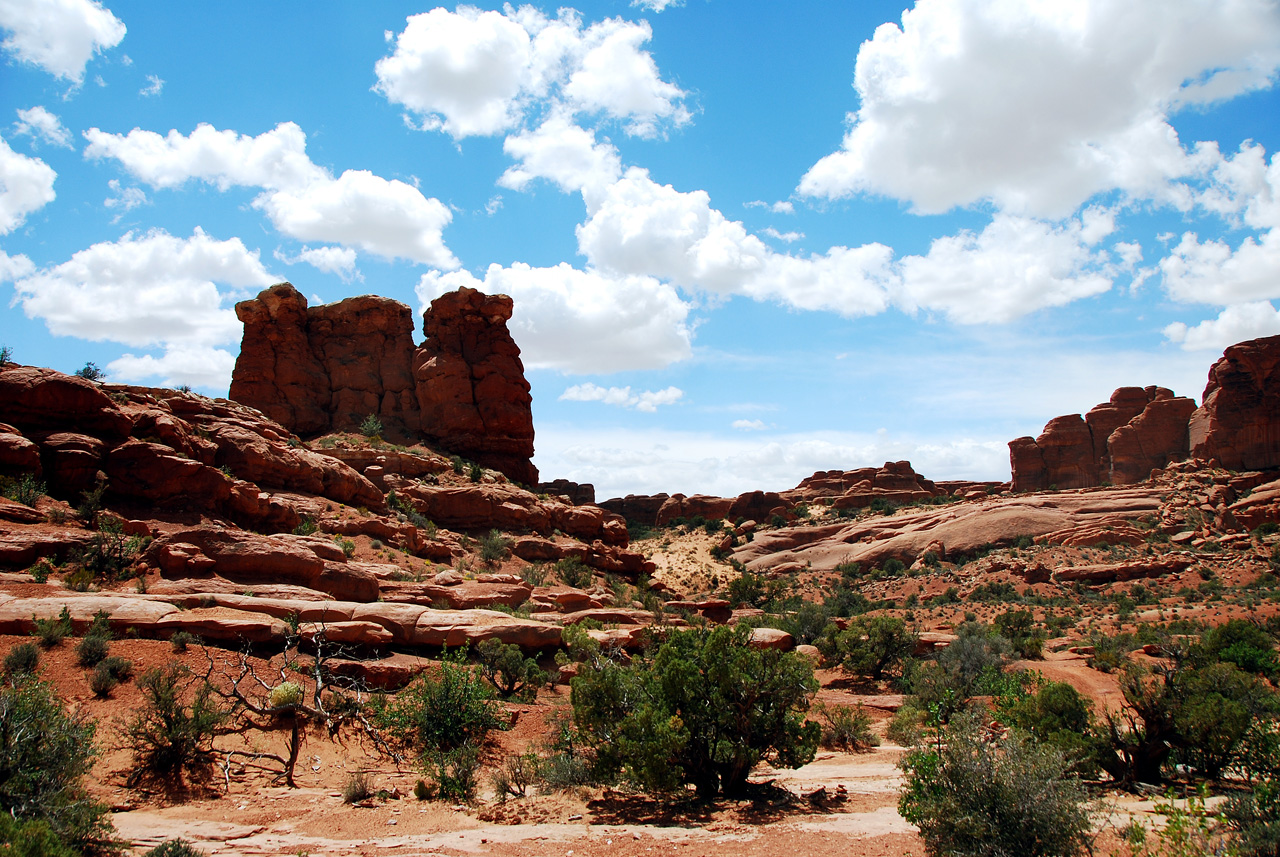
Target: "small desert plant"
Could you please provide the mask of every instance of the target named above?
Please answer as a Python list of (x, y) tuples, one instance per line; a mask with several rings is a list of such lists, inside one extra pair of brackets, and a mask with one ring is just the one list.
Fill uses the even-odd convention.
[(469, 478), (471, 482), (476, 483), (480, 482), (484, 474), (483, 468), (478, 463), (471, 463), (469, 470)]
[(856, 752), (862, 752), (879, 745), (879, 739), (870, 731), (871, 717), (863, 706), (839, 706), (820, 704), (814, 708), (822, 720), (822, 730), (821, 744), (826, 747)]
[(526, 797), (529, 788), (539, 780), (540, 759), (533, 752), (507, 757), (500, 768), (493, 774), (492, 783), (499, 800), (504, 801), (509, 797)]
[(89, 361), (80, 369), (74, 373), (75, 376), (87, 380), (97, 382), (106, 378), (106, 373), (98, 367), (95, 362)]
[(355, 555), (356, 549), (356, 544), (352, 540), (344, 538), (339, 538), (337, 542), (344, 555), (347, 559), (351, 559)]
[(534, 563), (521, 570), (520, 574), (523, 581), (531, 586), (538, 587), (544, 585), (548, 574), (547, 566), (542, 563)]
[(194, 644), (198, 640), (195, 636), (189, 632), (181, 630), (171, 635), (169, 639), (171, 651), (176, 654), (185, 653), (190, 645)]
[(478, 777), (480, 766), (478, 750), (470, 744), (464, 744), (450, 751), (439, 751), (431, 754), (428, 766), (436, 781), (437, 796), (440, 800), (457, 801), (470, 801), (474, 799), (479, 784)]
[(355, 804), (367, 800), (375, 794), (375, 784), (372, 777), (366, 772), (358, 771), (350, 774), (342, 787), (342, 796), (344, 803)]
[(581, 588), (590, 584), (592, 579), (592, 570), (580, 558), (570, 556), (560, 560), (555, 565), (555, 569), (562, 582), (567, 586), (575, 588)]
[(458, 455), (453, 455), (450, 460), (452, 469), (455, 474), (461, 474), (464, 472), (465, 466), (464, 460)]
[(30, 567), (29, 572), (36, 583), (43, 584), (47, 582), (49, 577), (55, 570), (51, 562), (46, 558), (41, 558), (35, 564)]
[(304, 689), (300, 684), (290, 681), (286, 681), (272, 688), (268, 697), (268, 706), (273, 709), (280, 709), (298, 706), (304, 701)]
[(361, 423), (359, 427), (360, 433), (368, 438), (380, 437), (384, 427), (380, 419), (374, 414), (369, 414)]
[(80, 666), (86, 668), (94, 667), (109, 655), (109, 640), (101, 635), (93, 634), (83, 637), (76, 647), (77, 662)]
[(318, 526), (313, 518), (303, 515), (300, 522), (293, 530), (293, 534), (297, 535), (306, 536), (311, 535), (317, 532)]
[(104, 699), (108, 698), (119, 682), (109, 669), (102, 668), (104, 662), (100, 662), (89, 675), (88, 681), (91, 691), (99, 698)]
[(45, 483), (38, 480), (31, 474), (26, 474), (19, 478), (0, 477), (0, 495), (28, 506), (34, 507), (38, 499), (46, 494), (47, 490)]
[(72, 623), (68, 607), (64, 605), (58, 617), (49, 619), (43, 619), (33, 616), (34, 632), (41, 647), (48, 649), (53, 648), (61, 644), (72, 632)]
[(481, 560), (487, 565), (496, 565), (506, 558), (511, 549), (512, 541), (494, 528), (479, 538)]
[(191, 844), (181, 839), (167, 840), (144, 854), (143, 857), (206, 857), (206, 853), (196, 848)]
[(6, 674), (12, 676), (33, 674), (38, 667), (39, 653), (37, 646), (32, 643), (22, 643), (13, 647), (6, 656), (4, 660), (4, 670)]
[(960, 717), (937, 748), (912, 750), (900, 763), (905, 780), (898, 811), (918, 827), (928, 854), (991, 855), (1019, 854), (1028, 857), (1069, 857), (1088, 849), (1091, 828), (1084, 784), (1068, 773), (1068, 764), (1056, 750), (1024, 739), (1015, 733), (998, 742), (985, 741), (976, 723)]
[(6, 345), (0, 347), (0, 367), (6, 366), (12, 363), (13, 350), (10, 346)]
[(166, 667), (152, 669), (142, 675), (137, 683), (143, 694), (142, 706), (121, 725), (126, 744), (134, 753), (133, 769), (126, 781), (131, 788), (149, 779), (168, 780), (180, 777), (185, 772), (201, 775), (212, 762), (212, 738), (227, 715), (214, 699), (206, 684), (197, 685), (190, 703), (183, 702), (187, 689), (187, 671), (179, 665), (171, 664)]

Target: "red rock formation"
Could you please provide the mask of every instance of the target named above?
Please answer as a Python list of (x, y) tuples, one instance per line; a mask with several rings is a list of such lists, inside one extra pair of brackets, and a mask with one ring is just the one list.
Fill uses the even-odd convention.
[(1083, 419), (1077, 414), (1056, 417), (1048, 423), (1040, 436), (1019, 438), (1009, 443), (1013, 490), (1017, 492), (1094, 487), (1103, 483), (1130, 484), (1147, 478), (1152, 470), (1186, 457), (1188, 450), (1185, 432), (1186, 417), (1196, 408), (1193, 400), (1176, 396), (1166, 388), (1150, 386), (1145, 388), (1127, 387), (1116, 389), (1108, 402), (1095, 406)]
[(355, 429), (370, 415), (377, 415), (387, 436), (397, 438), (423, 437), (448, 450), (504, 473), (510, 480), (536, 485), (537, 473), (531, 462), (534, 436), (529, 389), (517, 347), (506, 326), (512, 310), (511, 298), (465, 289), (439, 297), (424, 314), (425, 344), (414, 350), (412, 312), (404, 303), (376, 296), (354, 297), (332, 304), (308, 308), (306, 299), (289, 283), (281, 283), (236, 306), (245, 331), (230, 390), (231, 399), (255, 407), (291, 431), (304, 435)]
[(236, 315), (244, 324), (244, 334), (229, 393), (231, 399), (254, 407), (292, 431), (305, 435), (325, 432), (329, 427), (330, 384), (322, 365), (312, 350), (307, 331), (307, 300), (291, 284), (281, 283), (263, 291), (256, 298), (236, 303)]
[(1189, 420), (1189, 436), (1191, 456), (1204, 459), (1215, 459), (1224, 467), (1235, 470), (1260, 469), (1280, 467), (1280, 335), (1243, 342), (1229, 347), (1210, 370), (1202, 405)]
[(1108, 455), (1110, 463), (1110, 481), (1114, 484), (1132, 484), (1146, 479), (1154, 469), (1161, 468), (1172, 461), (1184, 460), (1188, 453), (1188, 420), (1197, 407), (1193, 399), (1171, 396), (1154, 399), (1141, 413), (1126, 424), (1116, 429), (1107, 439)]
[(532, 464), (534, 431), (532, 421), (530, 387), (525, 378), (519, 350), (505, 325), (512, 312), (512, 299), (504, 295), (489, 296), (465, 287), (435, 299), (424, 314), (425, 342), (414, 356), (413, 368), (421, 417), (420, 430), (444, 448), (498, 470), (519, 483), (534, 485), (538, 482), (537, 470)]

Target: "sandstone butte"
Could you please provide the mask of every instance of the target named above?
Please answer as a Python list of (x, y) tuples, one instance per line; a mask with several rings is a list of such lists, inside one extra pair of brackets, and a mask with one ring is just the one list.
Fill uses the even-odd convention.
[(521, 484), (537, 485), (538, 472), (531, 462), (534, 440), (530, 390), (517, 347), (506, 326), (512, 312), (512, 299), (465, 288), (437, 297), (423, 314), (424, 344), (414, 347), (412, 313), (404, 303), (376, 296), (360, 296), (312, 308), (290, 283), (280, 283), (235, 306), (238, 318), (244, 323), (243, 341), (230, 386), (230, 399), (257, 409), (300, 437), (313, 437), (332, 431), (357, 430), (370, 415), (381, 421), (384, 436), (396, 440), (421, 440), (494, 469)]

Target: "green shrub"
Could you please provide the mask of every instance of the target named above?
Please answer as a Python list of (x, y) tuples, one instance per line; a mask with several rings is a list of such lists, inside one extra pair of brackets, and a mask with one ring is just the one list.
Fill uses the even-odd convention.
[(1280, 674), (1280, 668), (1271, 637), (1263, 629), (1243, 619), (1233, 619), (1206, 631), (1200, 641), (1197, 654), (1207, 661), (1219, 661), (1231, 663), (1244, 671), (1272, 678)]
[(821, 746), (854, 752), (862, 752), (880, 744), (879, 739), (871, 732), (871, 717), (863, 706), (840, 706), (820, 704), (814, 707), (822, 722)]
[(181, 839), (167, 840), (144, 854), (143, 857), (206, 857), (206, 853), (196, 848), (191, 844)]
[(1095, 756), (1097, 745), (1093, 727), (1091, 703), (1067, 683), (1048, 682), (1039, 688), (1035, 694), (1023, 697), (1004, 708), (1001, 713), (1002, 719), (1009, 725), (1023, 731), (1034, 741), (1051, 746), (1060, 752), (1077, 774), (1092, 775), (1098, 770)]
[(380, 419), (374, 414), (369, 414), (361, 423), (359, 427), (360, 433), (368, 438), (380, 437), (384, 427)]
[(185, 653), (190, 645), (194, 644), (197, 640), (196, 636), (189, 632), (181, 630), (172, 634), (169, 639), (171, 651), (176, 654)]
[(1023, 659), (1043, 659), (1044, 632), (1035, 627), (1034, 616), (1030, 610), (1008, 610), (995, 617), (994, 624), (1001, 635), (1007, 639), (1015, 652)]
[(104, 637), (97, 635), (83, 637), (76, 647), (77, 662), (81, 667), (92, 668), (109, 655), (109, 641)]
[(816, 643), (828, 663), (837, 663), (848, 672), (875, 680), (900, 672), (905, 662), (912, 656), (918, 639), (901, 618), (881, 616), (862, 616), (850, 620), (845, 630), (839, 632), (832, 624), (826, 635)]
[(1223, 808), (1223, 818), (1231, 831), (1235, 853), (1243, 857), (1273, 857), (1280, 852), (1280, 784), (1275, 781), (1264, 781), (1256, 784), (1249, 792), (1231, 797)]
[(38, 667), (39, 657), (39, 651), (36, 645), (32, 643), (21, 643), (13, 647), (6, 656), (4, 660), (4, 670), (6, 675), (13, 676), (29, 675), (34, 674)]
[(554, 567), (558, 577), (567, 586), (575, 588), (582, 588), (590, 585), (593, 576), (592, 569), (579, 558), (571, 556), (557, 561)]
[(29, 506), (34, 507), (39, 499), (47, 493), (46, 485), (31, 474), (26, 474), (18, 478), (6, 477), (0, 477), (0, 495), (19, 503)]
[(886, 728), (886, 738), (899, 746), (910, 747), (917, 745), (922, 739), (926, 723), (926, 713), (912, 699), (899, 708), (894, 714)]
[(452, 751), (466, 744), (480, 746), (490, 731), (506, 729), (506, 723), (494, 698), (494, 690), (484, 680), (479, 669), (466, 664), (462, 652), (445, 655), (439, 670), (431, 674), (421, 673), (389, 703), (376, 712), (376, 718), (382, 729), (418, 755), (425, 764), (433, 761), (433, 753)]
[(526, 797), (529, 788), (539, 780), (539, 769), (542, 762), (534, 752), (508, 756), (493, 774), (492, 781), (495, 793), (502, 802), (509, 797)]
[(430, 753), (427, 762), (427, 773), (435, 779), (436, 798), (446, 801), (469, 802), (474, 799), (479, 784), (478, 775), (480, 770), (479, 751), (473, 744), (463, 744), (448, 751), (437, 751)]
[(104, 379), (107, 377), (105, 372), (99, 368), (95, 362), (89, 361), (80, 369), (73, 374), (77, 377), (96, 382)]
[(56, 647), (72, 633), (72, 622), (68, 607), (64, 605), (58, 617), (50, 619), (43, 619), (33, 616), (34, 632), (41, 647), (48, 649)]
[(275, 709), (291, 708), (302, 704), (304, 700), (304, 689), (298, 682), (286, 681), (277, 685), (270, 690), (268, 697), (268, 707)]
[[(56, 839), (80, 851), (107, 846), (111, 831), (106, 807), (93, 800), (82, 786), (82, 778), (89, 771), (98, 752), (94, 742), (95, 727), (91, 722), (69, 714), (48, 685), (31, 677), (13, 677), (0, 688), (0, 818), (11, 818), (18, 824), (5, 826), (23, 828), (30, 822), (45, 822)], [(38, 840), (36, 827), (22, 834)]]
[(1016, 733), (995, 743), (984, 740), (976, 723), (961, 717), (936, 748), (911, 750), (899, 764), (906, 776), (898, 807), (903, 817), (918, 827), (928, 855), (972, 855), (976, 857), (1004, 857), (1010, 855), (1054, 857), (1080, 854), (1088, 849), (1091, 829), (1086, 794), (1080, 781), (1068, 773), (1068, 765), (1057, 750), (1025, 740)]
[(522, 569), (520, 574), (523, 581), (533, 587), (539, 587), (545, 584), (548, 573), (546, 565), (542, 563), (534, 563)]
[(750, 628), (742, 625), (671, 633), (651, 658), (635, 658), (628, 667), (603, 659), (585, 665), (571, 685), (576, 728), (596, 754), (597, 763), (604, 772), (619, 771), (647, 792), (673, 792), (691, 783), (702, 797), (743, 792), (751, 768), (766, 758), (776, 767), (797, 767), (813, 759), (821, 730), (818, 724), (805, 722), (804, 714), (818, 686), (808, 661), (794, 654), (750, 647)]
[(484, 474), (483, 468), (478, 463), (471, 463), (469, 470), (469, 478), (471, 482), (476, 483), (480, 482)]
[(0, 812), (0, 853), (4, 853), (7, 857), (79, 857), (77, 852), (73, 850), (56, 835), (47, 822), (40, 820), (19, 821), (8, 815)]
[(103, 669), (104, 662), (100, 662), (90, 674), (88, 679), (89, 687), (96, 697), (103, 699), (109, 698), (111, 693), (118, 685), (119, 681), (113, 674), (110, 669)]
[(813, 644), (827, 633), (829, 629), (835, 627), (831, 622), (831, 611), (826, 605), (805, 601), (796, 610), (783, 616), (778, 624), (779, 628), (791, 634), (796, 644)]
[(481, 561), (488, 565), (497, 565), (509, 555), (513, 542), (499, 531), (494, 529), (481, 536), (479, 540)]
[[(133, 767), (126, 781), (131, 788), (149, 780), (170, 783), (180, 781), (186, 773), (197, 778), (206, 774), (213, 760), (212, 741), (217, 731), (228, 715), (217, 703), (207, 685), (199, 682), (189, 695), (188, 670), (172, 662), (166, 667), (154, 668), (141, 675), (137, 682), (143, 696), (141, 707), (121, 725), (126, 744), (133, 752)], [(192, 696), (190, 704), (184, 701), (186, 695)]]
[(920, 664), (907, 675), (908, 682), (922, 707), (936, 715), (941, 721), (946, 722), (975, 696), (993, 690), (993, 685), (999, 682), (1010, 647), (1008, 641), (985, 626), (972, 622), (967, 622), (958, 628), (958, 638), (940, 652), (935, 662)]
[(530, 699), (536, 696), (538, 686), (546, 680), (546, 675), (533, 658), (526, 658), (518, 645), (501, 643), (496, 637), (480, 642), (477, 648), (483, 674), (503, 698), (518, 697)]
[(303, 536), (307, 536), (315, 534), (318, 530), (318, 525), (312, 517), (304, 515), (297, 526), (292, 530), (293, 534)]

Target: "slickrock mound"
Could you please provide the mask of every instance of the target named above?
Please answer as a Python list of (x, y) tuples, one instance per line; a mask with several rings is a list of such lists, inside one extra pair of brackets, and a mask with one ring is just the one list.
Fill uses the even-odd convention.
[(370, 294), (312, 308), (292, 284), (280, 283), (237, 305), (236, 313), (244, 324), (244, 337), (231, 384), (230, 398), (258, 409), (290, 430), (304, 436), (355, 429), (370, 415), (378, 417), (387, 436), (401, 439), (420, 438), (498, 471), (522, 484), (537, 485), (537, 472), (531, 462), (534, 435), (530, 393), (517, 346), (506, 327), (513, 308), (509, 296), (489, 296), (467, 288), (438, 297), (423, 315), (426, 340), (419, 349), (414, 347), (412, 311), (406, 304)]
[(412, 360), (421, 420), (421, 430), (439, 445), (498, 470), (517, 482), (536, 486), (539, 474), (531, 462), (534, 434), (529, 383), (525, 380), (519, 349), (506, 328), (512, 313), (512, 299), (504, 295), (490, 296), (465, 287), (436, 298), (424, 314), (425, 341)]
[(568, 497), (571, 503), (575, 505), (594, 505), (596, 502), (594, 486), (590, 483), (578, 483), (563, 479), (557, 479), (550, 482), (539, 483), (535, 488), (540, 493), (544, 493), (554, 496)]
[(1155, 488), (1135, 488), (1095, 494), (1068, 493), (995, 498), (975, 502), (928, 508), (850, 522), (781, 528), (757, 533), (752, 541), (735, 550), (732, 557), (754, 572), (806, 569), (821, 571), (854, 561), (869, 569), (894, 558), (909, 566), (931, 551), (939, 560), (970, 554), (993, 545), (1009, 545), (1024, 537), (1035, 538), (1085, 525), (1107, 526), (1159, 512), (1165, 491)]
[(1280, 335), (1243, 342), (1229, 347), (1210, 370), (1202, 406), (1191, 416), (1189, 426), (1191, 454), (1202, 459), (1215, 459), (1224, 467), (1234, 470), (1253, 470), (1280, 467)]
[(1152, 470), (1185, 458), (1189, 451), (1186, 421), (1196, 406), (1192, 399), (1175, 396), (1167, 389), (1153, 386), (1144, 388), (1125, 387), (1115, 390), (1109, 401), (1095, 406), (1083, 418), (1078, 414), (1055, 417), (1038, 437), (1017, 438), (1009, 443), (1013, 491), (1021, 492), (1092, 487), (1103, 483), (1130, 484), (1146, 479)]

